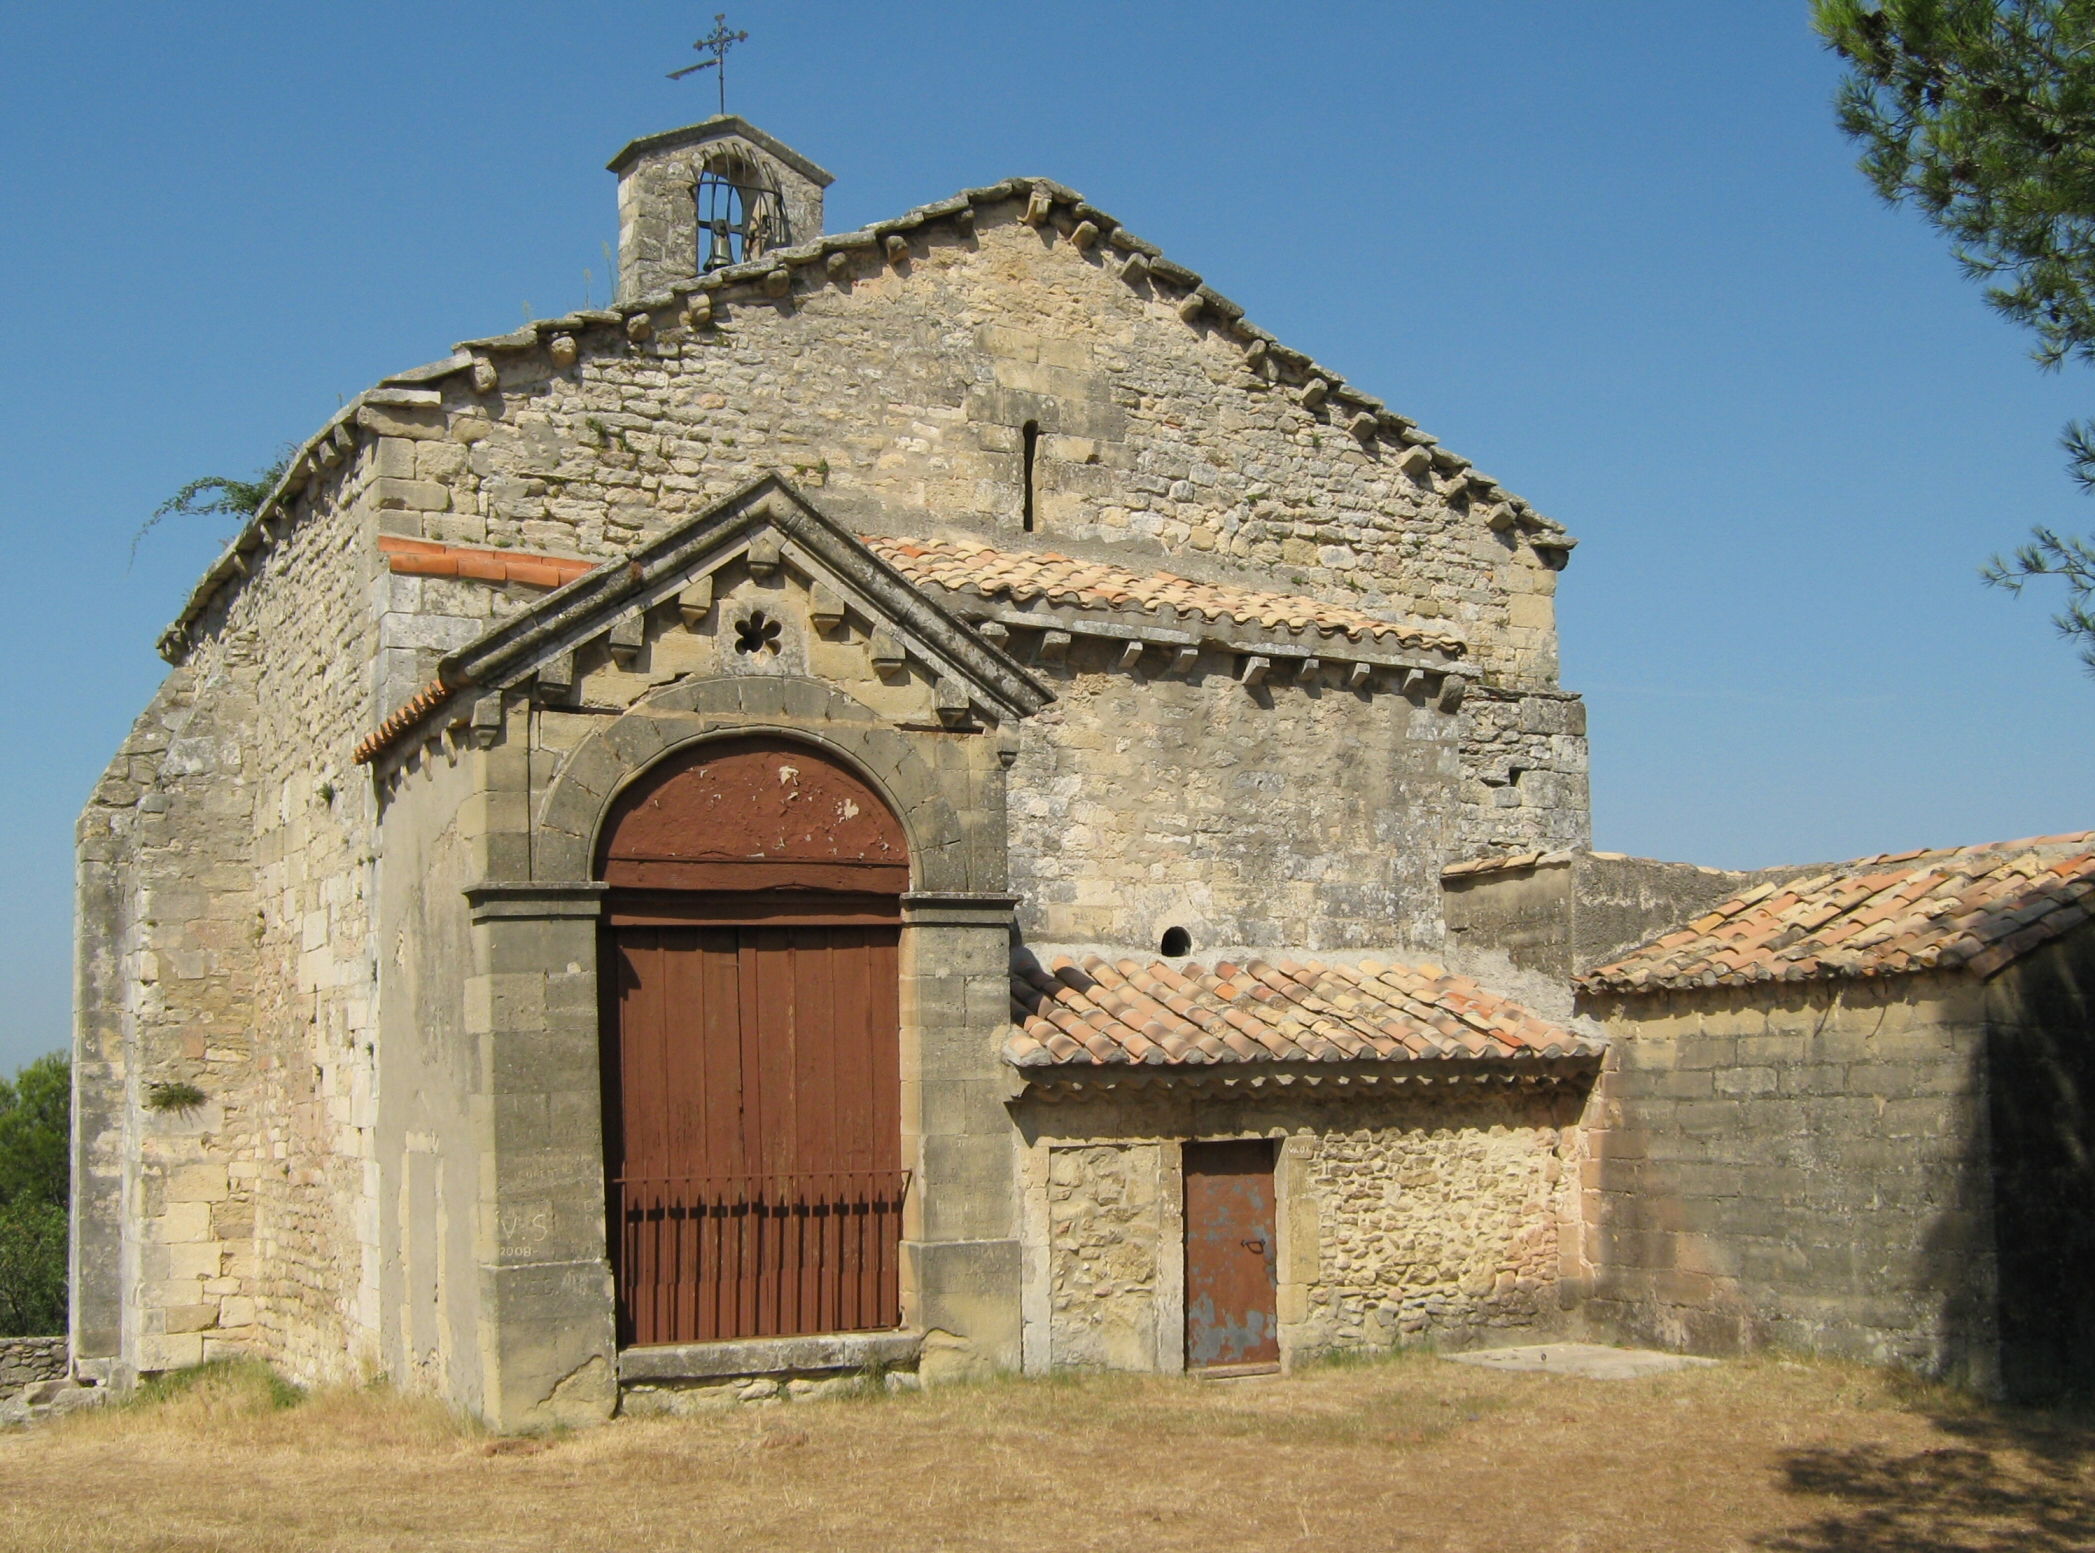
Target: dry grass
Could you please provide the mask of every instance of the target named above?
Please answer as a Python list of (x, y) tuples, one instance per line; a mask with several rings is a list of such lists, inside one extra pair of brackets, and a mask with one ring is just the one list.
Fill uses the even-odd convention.
[(1622, 1383), (1502, 1374), (1420, 1358), (1265, 1380), (1210, 1383), (1123, 1377), (958, 1387), (921, 1395), (752, 1409), (708, 1420), (624, 1422), (547, 1441), (495, 1442), (434, 1406), (374, 1392), (325, 1392), (283, 1407), (260, 1368), (223, 1371), (157, 1399), (0, 1438), (0, 1549), (371, 1550), (923, 1549), (1266, 1549), (1831, 1550), (2082, 1549), (2095, 1546), (2095, 1427), (2081, 1417), (2001, 1411), (1852, 1367), (1755, 1361)]

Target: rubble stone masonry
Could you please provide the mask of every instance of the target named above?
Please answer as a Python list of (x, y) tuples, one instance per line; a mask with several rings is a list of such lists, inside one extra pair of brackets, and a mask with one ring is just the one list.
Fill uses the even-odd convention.
[(216, 565), (161, 646), (175, 668), (98, 785), (79, 822), (75, 1336), (85, 1369), (114, 1379), (246, 1349), (305, 1379), (339, 1378), (383, 1362), (380, 1174), (373, 1129), (386, 1060), (374, 1002), (379, 962), (372, 906), (384, 849), (378, 791), (352, 757), (358, 743), (429, 680), (440, 657), (541, 593), (521, 583), (394, 576), (378, 547), (383, 535), (605, 560), (773, 470), (859, 533), (976, 535), (1001, 548), (1059, 550), (1354, 605), (1381, 617), (1456, 629), (1476, 672), (1467, 700), (1439, 707), (1395, 686), (1240, 685), (1221, 661), (1171, 683), (1077, 653), (1055, 674), (1060, 703), (1027, 727), (1010, 779), (1012, 881), (1029, 931), (1141, 942), (1190, 916), (1205, 938), (1308, 946), (1439, 941), (1435, 870), (1476, 850), (1584, 845), (1588, 828), (1582, 708), (1557, 687), (1553, 591), (1570, 539), (1428, 440), (1387, 435), (1300, 358), (1237, 326), (1232, 308), (1094, 238), (1068, 199), (1006, 188), (944, 217), (712, 289), (488, 341), (362, 395), (298, 450), (285, 482)]
[(62, 1379), (68, 1374), (68, 1346), (66, 1337), (62, 1336), (0, 1338), (0, 1398), (42, 1381)]
[(1037, 1134), (1028, 1186), (1044, 1253), (1030, 1300), (1028, 1368), (1180, 1369), (1183, 1360), (1183, 1195), (1180, 1138), (1266, 1135), (1275, 1139), (1279, 1291), (1283, 1352), (1291, 1362), (1320, 1352), (1428, 1343), (1455, 1348), (1563, 1331), (1590, 1278), (1578, 1224), (1580, 1095), (1571, 1090), (1523, 1089), (1475, 1095), (1443, 1094), (1311, 1104), (1276, 1099), (1222, 1104), (1153, 1094), (1138, 1100), (1064, 1101), (1041, 1107), (1025, 1124)]
[[(1047, 549), (1312, 596), (1463, 634), (1484, 682), (1466, 711), (1454, 852), (1587, 843), (1583, 707), (1557, 688), (1553, 596), (1561, 553), (1494, 519), (1453, 472), (1404, 468), (1401, 447), (1353, 436), (1327, 406), (1312, 408), (1272, 356), (1251, 364), (1243, 341), (1215, 317), (1189, 325), (1163, 287), (1122, 278), (1113, 259), (1019, 220), (1023, 200), (980, 208), (969, 237), (934, 223), (919, 227), (906, 260), (883, 264), (869, 245), (839, 271), (807, 266), (779, 298), (752, 286), (716, 294), (701, 325), (665, 307), (637, 341), (609, 315), (586, 315), (565, 369), (530, 330), (487, 351), (484, 395), (461, 370), (424, 394), (441, 405), (392, 408), (379, 500), (384, 531), (418, 539), (595, 556), (624, 551), (772, 469), (787, 475), (832, 515), (865, 533), (973, 534), (1001, 548)], [(441, 651), (465, 639), (469, 614), (411, 641), (389, 633), (388, 648), (421, 653), (387, 673), (388, 704), (405, 700)], [(1025, 530), (1027, 426), (1036, 427), (1032, 531)]]

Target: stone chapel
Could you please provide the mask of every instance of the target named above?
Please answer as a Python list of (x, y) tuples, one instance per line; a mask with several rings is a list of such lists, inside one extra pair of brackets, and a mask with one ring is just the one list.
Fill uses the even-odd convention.
[[(1715, 987), (1676, 933), (1663, 963), (1574, 980), (1683, 922), (1726, 935), (1721, 899), (1792, 912), (1783, 881), (1591, 854), (1582, 703), (1558, 684), (1552, 596), (1575, 539), (1398, 412), (1270, 335), (1187, 267), (1054, 181), (1010, 178), (842, 235), (823, 230), (824, 170), (731, 115), (633, 142), (616, 156), (621, 259), (617, 303), (471, 342), (361, 393), (317, 431), (160, 640), (171, 671), (93, 795), (80, 824), (72, 1366), (98, 1384), (250, 1351), (309, 1381), (381, 1374), (514, 1430), (831, 1388), (872, 1371), (895, 1383), (1074, 1366), (1227, 1373), (1348, 1346), (1461, 1345), (1588, 1329), (1721, 1349), (1774, 1332), (1940, 1368), (1999, 1341), (1997, 1325), (1949, 1328), (1924, 1284), (1881, 1320), (1725, 1258), (1757, 1234), (1695, 1219), (1633, 1107), (1707, 1090), (1749, 1144), (1772, 1056), (1690, 1057), (1679, 986)], [(2094, 888), (2058, 842), (2003, 854), (2000, 912)], [(1768, 1234), (1785, 1246), (1850, 1213), (1825, 1202)], [(1936, 1234), (1936, 1202), (1890, 1239)]]

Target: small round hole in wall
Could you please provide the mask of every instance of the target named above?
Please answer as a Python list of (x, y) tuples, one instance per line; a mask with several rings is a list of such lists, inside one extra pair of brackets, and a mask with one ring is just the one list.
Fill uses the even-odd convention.
[(1163, 933), (1160, 944), (1160, 953), (1167, 958), (1179, 958), (1188, 955), (1192, 948), (1192, 942), (1189, 932), (1181, 926), (1171, 926)]

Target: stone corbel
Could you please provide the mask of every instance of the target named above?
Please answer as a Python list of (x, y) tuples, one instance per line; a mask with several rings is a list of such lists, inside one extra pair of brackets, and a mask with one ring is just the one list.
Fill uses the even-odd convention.
[(884, 625), (875, 630), (871, 638), (869, 649), (871, 659), (876, 672), (885, 675), (897, 674), (906, 667), (907, 653), (900, 637)]
[(485, 750), (494, 746), (503, 730), (504, 722), (502, 696), (498, 693), (481, 696), (474, 702), (466, 729), (466, 738), (473, 748)]
[(782, 545), (776, 532), (766, 531), (755, 535), (750, 539), (746, 559), (752, 575), (765, 581), (776, 574), (782, 562)]
[(941, 723), (947, 727), (957, 727), (967, 722), (970, 704), (966, 688), (960, 681), (949, 676), (940, 676), (934, 687), (934, 709)]
[(693, 579), (677, 595), (677, 605), (687, 631), (696, 633), (713, 606), (713, 581), (711, 575)]
[(612, 626), (608, 635), (610, 654), (621, 668), (630, 670), (645, 642), (645, 612), (636, 611), (619, 620)]
[(536, 683), (541, 700), (557, 704), (564, 703), (571, 698), (575, 685), (575, 663), (573, 651), (557, 653), (540, 665), (536, 672)]
[(811, 587), (809, 611), (810, 618), (819, 631), (831, 631), (843, 623), (846, 611), (843, 599), (826, 585), (818, 582)]

